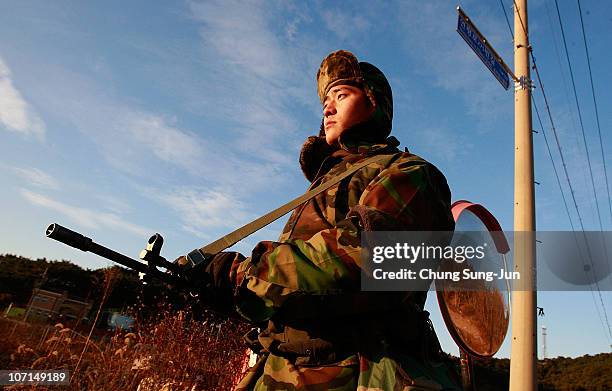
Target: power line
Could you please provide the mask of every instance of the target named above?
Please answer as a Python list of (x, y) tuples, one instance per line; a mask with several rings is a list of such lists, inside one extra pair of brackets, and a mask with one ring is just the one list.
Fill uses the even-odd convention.
[(581, 8), (580, 0), (577, 0), (584, 43), (586, 56), (588, 67), (591, 88), (594, 107), (595, 109), (596, 120), (601, 151), (601, 155), (603, 164), (606, 187), (608, 199), (608, 203), (611, 221), (612, 221), (612, 204), (610, 196), (610, 190), (608, 180), (608, 176), (606, 167), (606, 163), (604, 154), (602, 137), (596, 97), (595, 93), (590, 60), (588, 47), (586, 35)]
[[(603, 227), (599, 205), (590, 158), (589, 148), (586, 139), (584, 127), (576, 89), (575, 82), (565, 36), (564, 31), (563, 24), (558, 4), (558, 0), (555, 0), (555, 4), (565, 50), (566, 57), (568, 64), (575, 100), (582, 134), (583, 142), (584, 142), (592, 188), (595, 199), (596, 209), (601, 233), (603, 238)], [(583, 31), (583, 37), (587, 54), (587, 59), (590, 72), (590, 61), (588, 58), (588, 48), (584, 31), (584, 27), (580, 5), (579, 1), (578, 1), (582, 27)], [(603, 240), (603, 244), (607, 262), (609, 267), (609, 261), (607, 245), (605, 240)], [(591, 85), (594, 98), (594, 89), (592, 81), (592, 73), (591, 75)], [(601, 133), (599, 130), (600, 140), (601, 144)], [(599, 126), (598, 114), (597, 116), (597, 122)], [(603, 145), (602, 147), (602, 158), (603, 156)], [(604, 306), (602, 298), (602, 307)], [(606, 178), (607, 183), (607, 174), (605, 174)], [(604, 312), (606, 315), (606, 320), (608, 315)]]
[[(548, 1), (546, 3), (546, 8), (549, 25), (555, 51), (555, 55), (560, 72), (562, 76), (563, 87), (564, 96), (567, 107), (571, 107), (569, 96), (569, 89), (566, 80), (570, 78), (567, 77), (562, 65), (561, 60), (560, 51), (558, 47), (557, 42), (552, 14)], [(574, 130), (575, 136), (574, 140), (576, 144), (576, 150), (580, 149), (578, 133), (575, 124), (577, 122), (572, 110), (568, 110), (571, 118), (572, 130)], [(593, 292), (591, 292), (593, 296), (598, 314), (601, 320), (601, 318)], [(583, 177), (585, 181), (585, 188), (587, 175), (585, 169)], [(580, 167), (584, 170), (584, 167)], [(573, 230), (573, 224), (571, 223)], [(607, 248), (606, 253), (607, 255)]]
[(562, 35), (563, 45), (564, 43), (566, 57), (568, 64), (576, 104), (578, 112), (579, 121), (586, 153), (587, 161), (591, 180), (592, 188), (594, 194), (596, 207), (600, 228), (603, 232), (603, 227), (599, 205), (596, 191), (589, 150), (586, 139), (583, 122), (576, 89), (574, 77), (568, 50), (562, 21), (558, 5), (558, 0), (555, 0), (555, 3), (558, 17)]
[[(584, 237), (589, 260), (592, 267), (592, 259), (589, 245), (585, 233), (584, 227), (570, 179), (556, 129), (554, 123), (547, 97), (546, 96), (542, 80), (541, 79), (532, 47), (530, 45), (529, 52), (533, 62), (533, 68), (536, 74), (537, 79), (540, 86), (549, 118), (564, 171), (578, 218), (582, 232)], [(606, 336), (610, 342), (612, 335), (612, 329), (608, 318), (606, 309), (598, 282), (595, 279), (594, 283), (598, 292), (608, 332)], [(519, 13), (519, 20), (525, 34), (528, 38), (528, 33), (522, 20)], [(544, 134), (544, 129), (536, 106), (536, 112)], [(569, 208), (565, 207), (573, 230), (573, 224), (569, 215)], [(599, 316), (599, 310), (597, 306), (595, 297), (593, 292), (591, 291), (595, 302), (597, 311)], [(559, 187), (566, 206), (565, 198), (561, 187)], [(575, 86), (573, 80), (573, 73), (572, 75), (572, 82), (574, 86), (574, 93), (576, 97)], [(566, 49), (566, 54), (568, 53), (564, 35), (563, 33), (564, 42)], [(553, 161), (552, 161), (553, 167), (556, 175), (557, 172)], [(515, 8), (518, 8), (515, 0), (513, 0)], [(502, 9), (505, 15), (506, 13), (502, 3)], [(549, 148), (549, 155), (552, 159), (552, 155)], [(557, 175), (558, 183), (560, 186), (560, 182)], [(535, 102), (532, 98), (532, 102), (535, 106)], [(593, 179), (592, 174), (591, 170), (591, 179)], [(548, 148), (547, 139), (545, 139)], [(595, 181), (592, 180), (593, 186)], [(583, 138), (584, 136), (584, 128), (583, 130)], [(585, 148), (586, 146), (586, 138), (585, 140)], [(588, 155), (588, 147), (587, 149), (587, 157)], [(507, 27), (510, 27), (509, 22)], [(511, 28), (510, 32), (512, 36)], [(589, 167), (590, 169), (590, 160)], [(601, 226), (601, 217), (600, 224)], [(570, 69), (571, 72), (571, 64)]]
[[(559, 46), (557, 43), (555, 24), (553, 20), (552, 11), (550, 7), (549, 2), (546, 2), (547, 19), (548, 19), (555, 55), (561, 76), (563, 87), (565, 102), (568, 108), (571, 107), (569, 96), (569, 87), (567, 83), (568, 78), (562, 64)], [(580, 149), (578, 138), (578, 133), (576, 123), (577, 125), (577, 120), (575, 117), (573, 110), (567, 110), (568, 113), (571, 119), (571, 128), (574, 132), (576, 136), (574, 140), (576, 144), (576, 150)], [(586, 170), (583, 177), (586, 178)]]
[(506, 12), (506, 10), (503, 4), (503, 0), (500, 0), (500, 5), (504, 14), (507, 25), (513, 41), (514, 41), (514, 36), (512, 28), (510, 24), (508, 16)]
[[(567, 200), (565, 199), (565, 195), (563, 191), (563, 186), (561, 186), (561, 181), (559, 178), (559, 174), (555, 165), (552, 153), (550, 150), (550, 145), (548, 142), (548, 137), (546, 137), (546, 131), (542, 122), (539, 111), (532, 93), (530, 91), (531, 99), (532, 103), (536, 113), (538, 120), (540, 124), (540, 129), (542, 129), (542, 135), (544, 136), (544, 140), (553, 169), (555, 173), (555, 177), (559, 186), (559, 190), (563, 199), (563, 204), (567, 213), (567, 217), (569, 221), (573, 232), (574, 230), (574, 224), (572, 221), (572, 217), (569, 211), (569, 207), (567, 205)], [(514, 42), (514, 35), (510, 26), (510, 22), (508, 18), (508, 14), (506, 13), (506, 9), (502, 0), (499, 0), (499, 3), (506, 18), (506, 22), (508, 26), (508, 32), (509, 30)], [(563, 167), (565, 168), (566, 175), (567, 173), (567, 169), (565, 166), (565, 161), (562, 154)], [(568, 182), (570, 189), (573, 195), (572, 185), (570, 184), (568, 176)], [(533, 55), (530, 50), (530, 54), (533, 60)], [(523, 22), (521, 19), (521, 24), (524, 28)], [(517, 2), (514, 2), (515, 7)], [(579, 219), (581, 214), (578, 214)], [(561, 149), (559, 146), (559, 152)], [(541, 85), (543, 91), (543, 86)], [(524, 33), (527, 35), (527, 32)], [(552, 124), (552, 117), (551, 122)]]
[[(529, 34), (527, 30), (520, 14), (517, 10), (517, 13), (520, 23), (522, 27), (523, 32), (524, 32), (528, 42), (530, 42), (529, 38)], [(513, 0), (513, 2), (515, 9), (518, 9), (518, 5), (516, 4), (516, 0)]]
[[(556, 167), (550, 147), (544, 126), (543, 125), (533, 94), (532, 95), (532, 103), (534, 107), (536, 114), (545, 142), (546, 147), (548, 152), (557, 182), (563, 201), (565, 208), (572, 230), (572, 231), (576, 231), (572, 221), (567, 201), (564, 194), (559, 176)], [(570, 191), (573, 191), (570, 186)]]
[[(574, 237), (578, 251), (581, 252), (577, 237), (575, 232), (575, 228), (573, 224), (567, 203), (562, 187), (558, 172), (554, 163), (553, 155), (552, 155), (545, 128), (542, 121), (536, 102), (532, 93), (532, 102), (545, 142), (548, 153), (562, 197), (565, 208), (571, 227), (574, 232)], [(605, 332), (607, 326), (604, 324), (604, 320), (598, 306), (593, 289), (590, 290), (593, 299), (598, 317)], [(608, 327), (608, 334), (604, 333), (612, 346), (612, 334), (610, 334), (610, 327), (607, 321), (607, 314), (604, 306), (604, 313)], [(598, 284), (596, 285), (603, 307), (603, 299)], [(551, 117), (551, 123), (554, 130), (554, 124)], [(573, 195), (573, 190), (570, 183), (570, 190)], [(588, 241), (586, 244), (588, 249)], [(540, 84), (542, 89), (543, 90), (542, 84)], [(590, 256), (590, 251), (588, 251), (588, 252)], [(584, 229), (583, 234), (584, 236)]]
[[(555, 139), (564, 170), (574, 205), (575, 206), (580, 226), (586, 246), (589, 261), (591, 264), (591, 270), (593, 270), (592, 257), (586, 236), (582, 218), (580, 214), (575, 195), (570, 179), (558, 136), (554, 123), (551, 112), (537, 65), (535, 58), (532, 52), (531, 56), (534, 64), (533, 66), (544, 100)], [(612, 337), (612, 329), (610, 325), (605, 306), (603, 301), (603, 297), (598, 283), (595, 279), (594, 283), (598, 292), (599, 298), (601, 303), (607, 329), (609, 336)], [(544, 135), (544, 128), (542, 128), (543, 132)]]

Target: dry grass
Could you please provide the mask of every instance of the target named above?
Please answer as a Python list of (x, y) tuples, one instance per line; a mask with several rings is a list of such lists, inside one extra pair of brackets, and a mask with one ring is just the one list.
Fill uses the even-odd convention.
[[(67, 369), (71, 376), (70, 386), (60, 389), (84, 390), (230, 390), (244, 368), (245, 348), (241, 338), (245, 331), (244, 325), (230, 320), (223, 320), (208, 313), (204, 322), (191, 320), (186, 312), (171, 312), (166, 310), (161, 312), (158, 319), (136, 327), (134, 332), (118, 332), (113, 335), (88, 337), (60, 324), (53, 326), (32, 325), (0, 318), (0, 369)], [(33, 389), (34, 387), (19, 386), (11, 388), (17, 390)], [(37, 390), (46, 388), (37, 386)]]

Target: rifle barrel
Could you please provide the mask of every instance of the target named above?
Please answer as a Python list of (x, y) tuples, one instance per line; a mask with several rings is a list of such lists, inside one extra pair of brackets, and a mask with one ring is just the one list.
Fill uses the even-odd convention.
[(153, 268), (149, 268), (147, 264), (128, 257), (113, 250), (96, 243), (91, 239), (77, 232), (71, 230), (56, 223), (49, 225), (46, 231), (46, 236), (61, 242), (72, 247), (79, 249), (85, 252), (90, 252), (139, 272), (147, 274), (169, 283), (174, 284), (179, 284), (184, 282), (182, 280)]

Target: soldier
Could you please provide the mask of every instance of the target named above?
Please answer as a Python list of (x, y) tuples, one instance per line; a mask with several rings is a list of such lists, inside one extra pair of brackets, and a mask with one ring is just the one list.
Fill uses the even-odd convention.
[(373, 65), (359, 61), (351, 52), (341, 50), (332, 53), (324, 59), (317, 74), (318, 94), (324, 111), (319, 135), (309, 137), (302, 147), (300, 162), (303, 172), (313, 188), (343, 173), (348, 167), (372, 155), (385, 154), (384, 159), (363, 168), (294, 210), (277, 242), (259, 242), (249, 258), (230, 252), (219, 253), (205, 269), (211, 282), (209, 292), (217, 308), (235, 308), (240, 315), (263, 329), (257, 337), (262, 353), (259, 361), (236, 389), (245, 390), (457, 390), (455, 376), (450, 367), (438, 360), (440, 351), (427, 312), (423, 311), (426, 292), (362, 292), (360, 288), (360, 237), (362, 231), (453, 231), (454, 222), (450, 209), (450, 192), (444, 177), (433, 165), (410, 153), (398, 151), (399, 142), (390, 135), (393, 115), (392, 90), (383, 73)]

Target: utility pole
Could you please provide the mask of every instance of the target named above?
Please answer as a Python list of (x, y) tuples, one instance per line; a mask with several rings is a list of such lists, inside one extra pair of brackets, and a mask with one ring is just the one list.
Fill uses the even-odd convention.
[(515, 85), (515, 150), (514, 239), (514, 270), (520, 273), (520, 287), (515, 285), (512, 295), (512, 335), (510, 369), (510, 391), (535, 391), (537, 387), (536, 365), (537, 359), (536, 298), (535, 283), (536, 279), (535, 270), (535, 213), (534, 190), (533, 149), (531, 107), (531, 85), (529, 60), (530, 50), (528, 34), (527, 0), (514, 0), (514, 27), (515, 35), (514, 46), (515, 74), (519, 81)]

